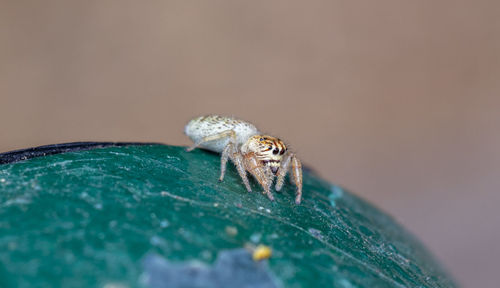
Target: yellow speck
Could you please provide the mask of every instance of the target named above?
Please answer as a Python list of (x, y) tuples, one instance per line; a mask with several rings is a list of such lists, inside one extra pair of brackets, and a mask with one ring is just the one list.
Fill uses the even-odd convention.
[(252, 257), (254, 261), (257, 261), (267, 259), (271, 257), (272, 253), (272, 252), (271, 248), (265, 245), (258, 245), (254, 251)]

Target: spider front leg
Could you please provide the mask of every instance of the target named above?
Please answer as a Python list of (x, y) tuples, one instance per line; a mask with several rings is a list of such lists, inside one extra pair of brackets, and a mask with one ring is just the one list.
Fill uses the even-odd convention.
[(292, 165), (292, 170), (293, 180), (297, 188), (296, 195), (295, 203), (300, 205), (302, 193), (302, 166), (300, 161), (293, 152), (289, 152), (282, 158), (281, 165), (278, 172), (277, 178), (277, 182), (275, 187), (276, 191), (280, 191), (284, 183), (284, 180), (289, 168), (290, 162)]
[(241, 178), (248, 192), (252, 192), (246, 173), (244, 162), (244, 158), (241, 153), (237, 151), (236, 146), (234, 143), (229, 142), (225, 147), (222, 153), (221, 160), (221, 172), (220, 176), (219, 181), (223, 181), (228, 159), (230, 159), (234, 163)]
[(246, 170), (250, 172), (259, 183), (262, 187), (264, 189), (263, 193), (266, 194), (271, 201), (274, 201), (274, 198), (271, 192), (270, 188), (273, 181), (274, 177), (268, 167), (264, 166), (255, 156), (253, 153), (249, 153), (248, 155), (243, 155), (245, 163)]

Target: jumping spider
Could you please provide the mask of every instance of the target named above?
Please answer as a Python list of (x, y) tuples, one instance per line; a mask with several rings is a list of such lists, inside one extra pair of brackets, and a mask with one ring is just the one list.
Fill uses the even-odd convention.
[(234, 163), (241, 178), (247, 190), (251, 192), (249, 181), (247, 177), (247, 170), (257, 180), (270, 200), (275, 200), (270, 190), (275, 176), (277, 179), (275, 187), (276, 191), (280, 191), (284, 183), (285, 177), (291, 165), (293, 180), (297, 188), (296, 193), (295, 203), (300, 205), (302, 193), (302, 166), (300, 161), (293, 152), (289, 151), (286, 146), (280, 139), (270, 136), (261, 134), (255, 126), (245, 121), (229, 117), (212, 115), (195, 118), (185, 126), (185, 133), (195, 143), (187, 149), (187, 152), (199, 147), (221, 154), (221, 172), (219, 181), (223, 180), (228, 158)]

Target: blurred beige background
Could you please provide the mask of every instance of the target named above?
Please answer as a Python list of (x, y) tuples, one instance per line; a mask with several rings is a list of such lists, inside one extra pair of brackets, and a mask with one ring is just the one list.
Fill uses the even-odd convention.
[(168, 1), (0, 1), (0, 152), (39, 145), (75, 141), (157, 141), (184, 146), (189, 142), (182, 133), (183, 125), (193, 116), (211, 113), (237, 116), (252, 121), (263, 130), (286, 139), (300, 155), (301, 159), (330, 181), (343, 185), (387, 211), (422, 240), (465, 287), (498, 287), (500, 228), (499, 204), (500, 170), (500, 1), (395, 1)]

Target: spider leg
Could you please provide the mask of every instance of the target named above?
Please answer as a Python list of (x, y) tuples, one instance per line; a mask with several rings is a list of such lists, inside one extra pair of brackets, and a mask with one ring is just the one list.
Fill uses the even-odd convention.
[(295, 184), (297, 188), (296, 195), (295, 203), (300, 205), (302, 194), (302, 165), (300, 160), (293, 153), (292, 160), (292, 169), (293, 179)]
[(236, 167), (239, 174), (248, 192), (252, 192), (247, 175), (245, 168), (244, 162), (244, 158), (241, 153), (237, 151), (234, 143), (229, 143), (224, 149), (222, 154), (221, 161), (221, 173), (219, 181), (223, 180), (226, 167), (227, 159), (230, 158)]
[(282, 188), (284, 183), (285, 177), (291, 165), (293, 180), (297, 188), (296, 196), (295, 200), (296, 204), (300, 204), (302, 195), (302, 166), (300, 161), (294, 153), (288, 152), (286, 153), (281, 162), (281, 165), (278, 171), (276, 186), (275, 187), (276, 191), (280, 191)]
[(225, 147), (221, 154), (221, 171), (219, 181), (222, 182), (224, 178), (227, 162), (230, 157), (234, 152), (234, 144), (230, 143), (228, 143)]
[(259, 183), (262, 187), (264, 189), (263, 193), (267, 195), (268, 198), (272, 201), (274, 201), (274, 198), (272, 194), (270, 189), (274, 176), (268, 167), (262, 165), (256, 157), (252, 154), (246, 155), (244, 157), (246, 169), (250, 172)]
[(213, 141), (224, 138), (228, 137), (232, 137), (230, 141), (235, 142), (236, 142), (236, 134), (234, 130), (228, 130), (212, 135), (210, 135), (202, 138), (194, 143), (193, 145), (186, 149), (187, 153), (198, 147), (202, 144), (206, 142)]
[(279, 168), (275, 188), (276, 192), (281, 190), (284, 183), (285, 177), (289, 169), (289, 166), (293, 155), (291, 152), (287, 152), (284, 156), (281, 162), (280, 168)]

